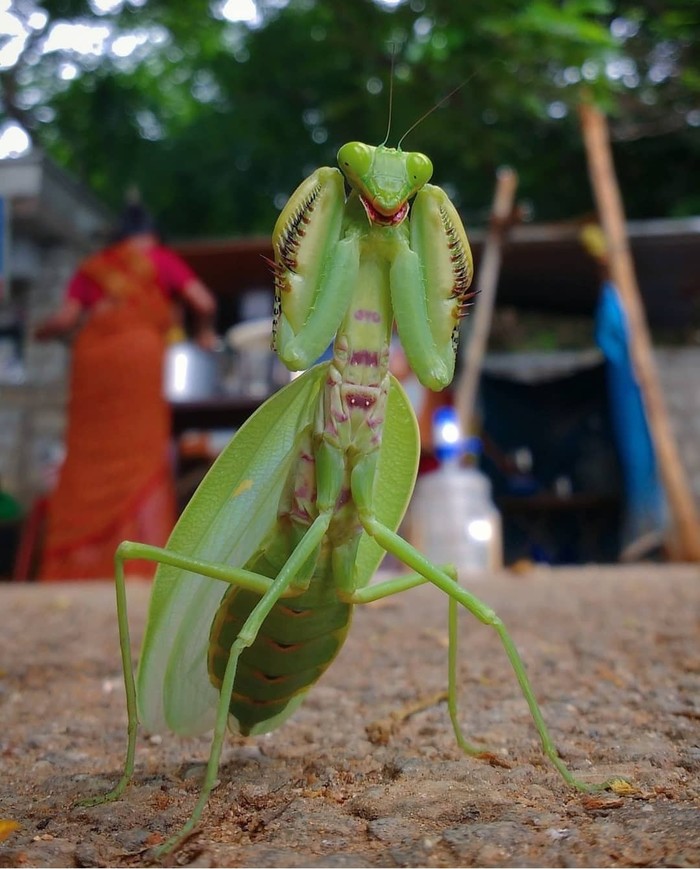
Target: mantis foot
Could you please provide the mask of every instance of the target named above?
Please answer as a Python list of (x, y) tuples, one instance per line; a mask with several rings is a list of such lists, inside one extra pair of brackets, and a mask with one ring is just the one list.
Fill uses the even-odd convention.
[(89, 808), (115, 801), (121, 797), (123, 790), (119, 790), (116, 788), (104, 795), (91, 797), (79, 800), (73, 805), (78, 808)]
[(627, 796), (638, 792), (638, 789), (628, 780), (622, 777), (614, 777), (599, 783), (590, 784), (573, 777), (570, 783), (578, 790), (583, 793), (593, 794), (605, 791), (610, 791), (620, 796)]

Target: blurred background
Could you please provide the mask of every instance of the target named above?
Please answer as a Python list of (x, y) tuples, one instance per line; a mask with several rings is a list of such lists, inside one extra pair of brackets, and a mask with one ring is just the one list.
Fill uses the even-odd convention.
[(183, 504), (226, 436), (284, 378), (267, 358), (245, 373), (260, 336), (230, 329), (270, 314), (272, 281), (264, 261), (276, 215), (300, 180), (320, 165), (333, 165), (338, 146), (353, 138), (379, 144), (386, 134), (393, 77), (390, 146), (448, 93), (463, 86), (410, 132), (401, 147), (429, 154), (435, 166), (434, 182), (444, 187), (462, 215), (479, 265), (498, 167), (511, 164), (519, 175), (517, 221), (507, 238), (480, 393), (481, 462), (503, 516), (506, 563), (529, 559), (558, 563), (616, 560), (625, 542), (625, 493), (619, 444), (612, 427), (605, 355), (596, 342), (594, 320), (600, 297), (601, 270), (580, 242), (580, 229), (595, 216), (577, 107), (592, 100), (606, 113), (642, 296), (658, 352), (659, 368), (686, 470), (696, 493), (700, 493), (700, 399), (696, 385), (700, 361), (700, 44), (700, 9), (694, 0), (665, 2), (454, 0), (258, 0), (106, 0), (42, 2), (4, 0), (0, 41), (0, 190), (3, 232), (0, 302), (0, 488), (8, 498), (2, 573), (11, 574), (19, 533), (53, 480), (62, 455), (69, 348), (37, 345), (31, 327), (57, 303), (78, 260), (105, 242), (128, 190), (137, 187), (167, 240), (218, 297), (217, 332), (225, 338), (215, 366), (191, 392), (172, 393), (178, 493)]

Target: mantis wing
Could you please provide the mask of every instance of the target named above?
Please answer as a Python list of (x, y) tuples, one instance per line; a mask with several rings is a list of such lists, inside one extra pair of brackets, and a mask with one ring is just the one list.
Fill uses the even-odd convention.
[[(376, 517), (389, 528), (396, 531), (405, 513), (414, 489), (420, 455), (420, 437), (415, 412), (404, 390), (396, 379), (391, 375), (391, 385), (389, 393), (376, 478), (373, 490), (373, 502)], [(363, 531), (356, 560), (356, 587), (361, 588), (369, 583), (386, 553), (375, 540)]]
[[(301, 432), (312, 420), (316, 399), (328, 365), (318, 365), (274, 395), (249, 418), (213, 464), (178, 521), (166, 546), (175, 552), (215, 563), (242, 567), (255, 552), (276, 520), (277, 508)], [(212, 619), (229, 584), (161, 563), (155, 577), (139, 666), (137, 686), (140, 719), (149, 730), (157, 732), (167, 728), (184, 735), (204, 732), (212, 726), (218, 693), (209, 680), (206, 656)]]
[[(296, 456), (301, 433), (313, 423), (318, 397), (329, 366), (325, 363), (312, 368), (269, 399), (244, 424), (210, 469), (173, 530), (167, 549), (209, 562), (241, 566), (255, 553), (275, 522), (281, 494)], [(137, 687), (140, 720), (152, 733), (168, 729), (185, 736), (201, 733), (213, 727), (218, 692), (208, 679), (207, 652), (211, 622), (229, 584), (162, 563), (156, 573), (139, 667)], [(418, 461), (419, 442), (416, 418), (403, 390), (393, 378), (375, 486), (377, 517), (392, 528), (397, 528), (411, 497)], [(357, 558), (358, 587), (368, 583), (385, 553), (364, 531)]]

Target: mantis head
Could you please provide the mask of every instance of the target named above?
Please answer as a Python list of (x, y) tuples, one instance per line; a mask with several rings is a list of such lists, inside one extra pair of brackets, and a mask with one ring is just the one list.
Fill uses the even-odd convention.
[(383, 225), (399, 225), (408, 214), (410, 200), (431, 178), (433, 170), (432, 163), (428, 157), (418, 152), (407, 152), (383, 146), (371, 146), (358, 142), (351, 142), (342, 146), (337, 154), (338, 164), (350, 185), (358, 194), (370, 222)]

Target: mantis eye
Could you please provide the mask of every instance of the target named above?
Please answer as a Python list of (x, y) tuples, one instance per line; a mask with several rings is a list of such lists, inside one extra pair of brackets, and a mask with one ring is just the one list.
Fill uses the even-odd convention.
[(416, 187), (421, 187), (429, 181), (433, 173), (433, 166), (431, 160), (426, 156), (417, 152), (413, 152), (406, 155), (406, 168), (409, 179)]
[(338, 163), (340, 167), (344, 172), (356, 177), (361, 177), (369, 171), (372, 161), (373, 153), (373, 149), (369, 146), (360, 142), (351, 142), (344, 145), (339, 149), (337, 157)]

